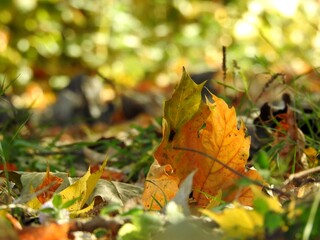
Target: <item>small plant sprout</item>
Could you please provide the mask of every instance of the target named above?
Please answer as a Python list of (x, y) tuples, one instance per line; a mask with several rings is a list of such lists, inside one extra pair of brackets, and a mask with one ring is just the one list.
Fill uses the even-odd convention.
[(43, 204), (41, 208), (40, 207), (39, 219), (42, 224), (51, 221), (55, 221), (59, 223), (61, 223), (68, 222), (70, 218), (69, 216), (69, 212), (67, 208), (74, 204), (77, 200), (77, 198), (75, 199), (70, 200), (64, 203), (63, 202), (61, 195), (57, 194), (55, 195), (54, 195), (52, 199)]

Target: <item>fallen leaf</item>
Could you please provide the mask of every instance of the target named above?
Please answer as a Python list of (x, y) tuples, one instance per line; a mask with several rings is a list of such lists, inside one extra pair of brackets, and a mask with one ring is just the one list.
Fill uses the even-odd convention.
[(304, 135), (297, 125), (295, 115), (292, 109), (289, 106), (286, 113), (280, 114), (278, 116), (281, 120), (275, 130), (274, 135), (274, 140), (273, 145), (284, 144), (281, 149), (279, 153), (280, 158), (284, 161), (287, 161), (289, 166), (288, 170), (291, 172), (296, 172), (300, 171), (304, 169), (303, 164), (301, 160), (303, 154), (303, 150), (305, 146), (305, 139)]
[(301, 199), (313, 193), (314, 193), (318, 192), (320, 188), (320, 184), (318, 183), (310, 182), (301, 186), (296, 189), (297, 193), (297, 197)]
[[(30, 196), (30, 190), (31, 186), (34, 189), (38, 187), (43, 181), (47, 173), (45, 172), (18, 172), (16, 173), (20, 175), (20, 179), (22, 186), (22, 193), (20, 197), (23, 200), (20, 202), (24, 202), (28, 201), (23, 199), (28, 199)], [(63, 179), (63, 182), (57, 190), (57, 192), (58, 192), (67, 187), (70, 185), (69, 178), (68, 174), (66, 173), (59, 172), (57, 173), (50, 173), (50, 174)]]
[(263, 202), (267, 209), (267, 211), (271, 211), (277, 213), (283, 213), (284, 211), (278, 199), (274, 197), (268, 196), (262, 192), (259, 188), (253, 186), (251, 187), (253, 194), (254, 192), (254, 197), (255, 205), (259, 202)]
[(216, 213), (212, 211), (205, 209), (200, 210), (203, 214), (209, 217), (219, 224), (227, 238), (246, 239), (254, 237), (255, 239), (259, 236), (263, 236), (264, 233), (263, 224), (264, 219), (262, 215), (253, 210), (250, 210), (238, 204), (233, 208), (225, 208), (222, 212)]
[(0, 170), (15, 171), (17, 170), (17, 168), (16, 164), (10, 163), (6, 163), (4, 164), (0, 164)]
[(238, 203), (234, 203), (230, 205), (221, 211), (214, 211), (207, 209), (200, 209), (199, 211), (205, 215), (209, 217), (219, 224), (221, 228), (224, 232), (226, 239), (232, 238), (239, 239), (264, 239), (265, 230), (266, 226), (266, 222), (271, 220), (267, 217), (271, 214), (275, 214), (281, 218), (281, 214), (285, 212), (277, 198), (270, 196), (262, 192), (261, 189), (253, 185), (251, 188), (253, 195), (254, 207), (252, 208), (243, 206)]
[[(40, 209), (40, 208), (42, 205), (38, 198), (36, 197), (33, 198), (25, 204), (29, 207), (33, 209)], [(35, 194), (35, 191), (33, 187), (31, 185), (30, 187), (30, 193)]]
[[(170, 100), (166, 101), (164, 107), (163, 130), (163, 136), (162, 141), (154, 154), (155, 158), (161, 166), (171, 166), (174, 176), (178, 178), (178, 183), (182, 182), (192, 171), (197, 170), (193, 183), (193, 196), (198, 206), (205, 207), (210, 201), (207, 196), (216, 196), (221, 190), (225, 196), (224, 199), (232, 202), (236, 197), (241, 204), (252, 205), (252, 193), (250, 187), (230, 193), (230, 190), (233, 188), (240, 177), (235, 172), (250, 178), (261, 180), (260, 174), (253, 170), (247, 170), (245, 166), (249, 155), (250, 137), (246, 136), (246, 129), (242, 121), (238, 127), (235, 109), (230, 107), (221, 99), (212, 94), (212, 100), (207, 100), (205, 104), (201, 100), (201, 90), (204, 85), (198, 85), (194, 83), (186, 72), (184, 71), (181, 81)], [(191, 151), (177, 151), (174, 147), (181, 147), (189, 149), (193, 149), (213, 157), (219, 160), (225, 165), (229, 166), (229, 169), (215, 161), (212, 160), (207, 157)], [(165, 191), (168, 189), (164, 188), (161, 190)], [(234, 171), (229, 171), (231, 167)]]
[[(101, 176), (101, 179), (105, 179), (111, 181), (123, 181), (125, 179), (125, 175), (121, 170), (114, 168), (105, 168)], [(98, 169), (101, 167), (98, 165), (92, 165), (90, 166), (92, 170), (94, 169)]]
[[(53, 195), (62, 184), (64, 182), (63, 178), (57, 176), (50, 173), (49, 168), (50, 167), (47, 167), (47, 171), (42, 179), (42, 181), (39, 186), (34, 189), (34, 188), (32, 184), (29, 185), (29, 195), (33, 195), (36, 194), (36, 197), (34, 197), (26, 203), (28, 207), (35, 209), (39, 209), (43, 203), (44, 203), (51, 199)], [(39, 176), (36, 173), (35, 176)], [(21, 178), (22, 180), (22, 175)]]
[(172, 170), (170, 165), (160, 166), (156, 160), (151, 166), (148, 174), (146, 182), (145, 181), (144, 191), (141, 198), (143, 204), (146, 209), (155, 210), (160, 210), (164, 206), (165, 206), (168, 201), (173, 198), (178, 190), (179, 179), (174, 175), (172, 175)]
[(93, 192), (89, 198), (87, 202), (92, 202), (95, 197), (101, 197), (105, 202), (110, 203), (118, 203), (123, 206), (126, 202), (135, 198), (141, 198), (142, 188), (139, 186), (134, 185), (121, 182), (113, 181), (109, 181), (102, 179), (100, 179), (97, 184), (96, 187)]
[(5, 172), (6, 171), (0, 171), (0, 177), (5, 179), (7, 174), (7, 176), (9, 181), (13, 182), (15, 185), (15, 187), (17, 187), (19, 191), (22, 191), (23, 186), (22, 185), (21, 178), (21, 174), (18, 173), (13, 171), (9, 171)]
[(36, 192), (46, 189), (46, 190), (40, 193), (37, 197), (40, 203), (42, 203), (42, 204), (51, 199), (53, 195), (62, 183), (63, 181), (63, 179), (58, 177), (51, 174), (50, 175), (50, 170), (48, 165), (47, 169), (46, 174), (42, 182), (35, 190)]
[[(142, 187), (134, 185), (121, 182), (109, 181), (103, 179), (99, 179), (97, 183), (95, 188), (92, 193), (86, 202), (90, 204), (97, 197), (101, 197), (103, 201), (110, 203), (118, 203), (122, 205), (130, 199), (135, 198), (141, 198)], [(22, 203), (28, 201), (33, 194), (30, 194), (30, 188), (31, 188), (40, 184), (46, 173), (42, 172), (43, 173), (27, 172), (22, 172), (20, 176), (23, 187), (22, 188), (23, 193), (21, 196)], [(68, 178), (68, 173), (53, 173), (53, 175), (63, 178), (64, 180), (61, 186), (57, 189), (57, 193), (79, 180), (74, 178)], [(37, 209), (41, 207), (41, 204), (37, 198), (35, 197), (33, 202), (31, 201), (27, 204), (30, 208)], [(34, 191), (31, 192), (34, 193)]]
[[(36, 196), (35, 192), (35, 188), (37, 188), (43, 181), (47, 173), (45, 172), (37, 173), (39, 172), (18, 172), (22, 185), (22, 192), (20, 198), (20, 202), (27, 202), (26, 205), (31, 208), (34, 209), (39, 209), (42, 205)], [(68, 175), (67, 173), (49, 173), (64, 180), (63, 181), (62, 183), (56, 191), (58, 192), (63, 189), (69, 186), (69, 182)]]
[(304, 156), (306, 157), (306, 161), (305, 161), (307, 164), (308, 168), (310, 168), (318, 166), (318, 155), (319, 155), (317, 151), (317, 150), (312, 147), (307, 147), (303, 149)]
[(68, 206), (68, 210), (72, 212), (76, 212), (82, 209), (91, 194), (96, 186), (98, 181), (100, 178), (106, 165), (107, 161), (108, 160), (105, 160), (98, 170), (92, 173), (90, 168), (89, 168), (86, 174), (77, 181), (59, 193), (61, 196), (63, 200), (63, 202), (67, 202), (74, 199), (78, 198), (78, 199), (74, 204), (69, 207)]

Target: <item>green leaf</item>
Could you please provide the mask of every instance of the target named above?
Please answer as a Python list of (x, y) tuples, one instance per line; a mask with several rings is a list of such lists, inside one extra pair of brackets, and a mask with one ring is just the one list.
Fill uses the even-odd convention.
[(61, 205), (61, 209), (65, 209), (68, 208), (74, 204), (75, 204), (75, 202), (79, 200), (79, 196), (78, 198), (72, 199), (66, 202)]
[(262, 214), (264, 214), (267, 212), (274, 212), (279, 214), (283, 213), (284, 210), (281, 205), (278, 199), (274, 197), (268, 196), (262, 192), (259, 188), (255, 187), (251, 187), (252, 190), (254, 194), (254, 201), (253, 206), (255, 210)]
[(254, 208), (255, 210), (263, 215), (265, 215), (268, 211), (269, 213), (270, 209), (267, 202), (263, 199), (259, 198), (255, 198), (257, 199), (254, 199)]
[(169, 130), (178, 130), (184, 124), (190, 120), (198, 110), (202, 102), (201, 97), (201, 91), (205, 83), (197, 84), (192, 80), (184, 68), (183, 69), (183, 74), (181, 79), (172, 97), (164, 103), (164, 116), (169, 126)]
[(269, 213), (265, 215), (264, 223), (268, 233), (271, 234), (276, 230), (280, 228), (285, 226), (285, 223), (283, 219), (282, 215), (273, 212), (269, 212)]
[(269, 157), (267, 153), (265, 151), (261, 150), (260, 151), (259, 150), (255, 156), (255, 159), (254, 159), (257, 164), (258, 164), (259, 168), (264, 169), (268, 169), (269, 167)]
[(62, 199), (61, 195), (57, 194), (55, 195), (54, 196), (52, 200), (52, 203), (55, 208), (59, 209), (62, 204)]
[(151, 237), (161, 230), (163, 225), (164, 225), (164, 218), (160, 215), (142, 211), (140, 211), (140, 215), (137, 211), (137, 214), (129, 216), (131, 221), (132, 222), (124, 224), (120, 229), (118, 233), (118, 238), (124, 240), (140, 239), (142, 240), (149, 239), (153, 239)]
[(130, 217), (135, 216), (139, 216), (144, 213), (144, 210), (140, 207), (137, 206), (137, 207), (131, 209), (121, 214), (122, 217), (127, 217), (132, 216)]
[(55, 209), (50, 207), (45, 207), (47, 208), (40, 209), (40, 212), (45, 213), (52, 215), (53, 215), (57, 212), (56, 211)]
[(113, 212), (116, 212), (120, 210), (121, 206), (119, 203), (112, 203), (110, 204), (109, 204), (100, 211), (100, 214), (103, 215), (107, 215)]

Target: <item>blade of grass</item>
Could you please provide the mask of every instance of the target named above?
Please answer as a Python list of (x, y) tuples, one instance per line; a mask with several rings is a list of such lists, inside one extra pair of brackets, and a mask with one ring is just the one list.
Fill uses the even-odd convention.
[(306, 240), (310, 239), (310, 237), (313, 227), (314, 222), (316, 215), (317, 212), (319, 207), (320, 201), (320, 191), (318, 191), (312, 204), (309, 217), (308, 218), (306, 225), (304, 229), (302, 240)]
[(1, 161), (3, 165), (4, 172), (6, 180), (6, 184), (8, 192), (10, 195), (11, 196), (12, 196), (12, 192), (10, 187), (9, 176), (8, 172), (6, 159), (4, 153), (2, 145), (2, 142), (0, 142), (0, 155)]

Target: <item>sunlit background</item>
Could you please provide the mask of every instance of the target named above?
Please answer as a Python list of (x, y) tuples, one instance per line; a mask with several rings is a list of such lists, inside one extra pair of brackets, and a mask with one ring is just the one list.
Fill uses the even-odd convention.
[(82, 73), (89, 74), (99, 74), (124, 88), (130, 88), (144, 81), (151, 81), (161, 87), (173, 84), (178, 80), (183, 65), (191, 72), (202, 72), (214, 69), (221, 69), (222, 57), (222, 46), (227, 46), (227, 65), (230, 72), (235, 65), (248, 74), (249, 79), (257, 74), (282, 72), (294, 75), (306, 73), (318, 66), (320, 61), (320, 40), (319, 21), (320, 3), (316, 0), (272, 0), (214, 1), (158, 0), (150, 1), (136, 0), (0, 0), (0, 80), (9, 82), (15, 79), (14, 85), (7, 90), (19, 95), (15, 101), (15, 105), (31, 104), (35, 99), (39, 102), (34, 106), (43, 107), (54, 98), (49, 93), (45, 96), (47, 89), (60, 89), (67, 85), (71, 77)]

